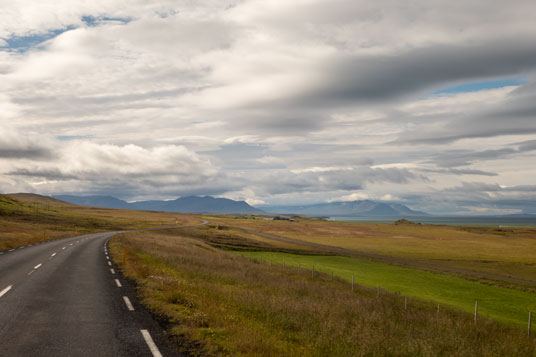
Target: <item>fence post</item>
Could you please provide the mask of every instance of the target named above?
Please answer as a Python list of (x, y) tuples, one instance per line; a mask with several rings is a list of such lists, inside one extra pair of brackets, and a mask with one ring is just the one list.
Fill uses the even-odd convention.
[(284, 260), (283, 262), (283, 267), (285, 268), (286, 267), (285, 262)]
[(532, 312), (530, 311), (529, 310), (528, 326), (528, 335), (529, 339), (531, 335), (531, 326), (532, 316)]
[(333, 282), (333, 272), (331, 272), (331, 279)]
[(438, 304), (437, 307), (437, 314), (439, 314), (440, 310), (440, 304)]
[(475, 323), (477, 322), (478, 310), (478, 301), (475, 301), (475, 306), (474, 319)]
[(312, 269), (312, 278), (314, 278), (314, 272), (315, 274), (314, 266), (313, 264)]
[(354, 290), (354, 277), (352, 274), (352, 283), (351, 285), (352, 289), (352, 293)]
[(404, 304), (404, 309), (407, 310), (408, 303), (408, 299), (409, 298), (405, 297)]

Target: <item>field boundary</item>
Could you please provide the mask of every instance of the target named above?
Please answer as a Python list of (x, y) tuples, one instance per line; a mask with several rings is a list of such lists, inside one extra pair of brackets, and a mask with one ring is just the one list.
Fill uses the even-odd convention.
[(296, 244), (311, 247), (327, 250), (328, 251), (346, 256), (355, 257), (363, 257), (411, 266), (417, 266), (448, 272), (460, 273), (472, 275), (479, 277), (533, 286), (536, 286), (536, 282), (534, 281), (521, 279), (482, 272), (433, 264), (402, 258), (394, 257), (371, 253), (339, 247), (304, 241), (288, 238), (266, 233), (257, 232), (240, 227), (234, 226), (229, 226), (245, 233), (252, 234), (262, 238), (283, 242)]

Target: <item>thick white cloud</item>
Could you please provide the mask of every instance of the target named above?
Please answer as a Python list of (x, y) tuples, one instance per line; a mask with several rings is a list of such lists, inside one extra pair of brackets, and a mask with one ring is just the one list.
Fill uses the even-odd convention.
[(104, 192), (143, 197), (147, 191), (159, 196), (173, 195), (193, 189), (210, 189), (210, 185), (217, 185), (216, 178), (218, 171), (209, 160), (200, 156), (183, 146), (175, 145), (158, 146), (148, 149), (132, 144), (122, 146), (110, 144), (99, 144), (84, 140), (61, 141), (34, 134), (26, 134), (11, 130), (3, 133), (0, 142), (0, 190), (5, 191), (19, 190), (30, 187), (35, 191), (48, 193), (67, 192)]
[[(252, 0), (236, 1), (207, 0), (201, 1), (4, 1), (0, 0), (0, 191), (29, 190), (44, 193), (108, 193), (125, 198), (170, 198), (187, 193), (223, 195), (256, 203), (297, 203), (368, 197), (372, 199), (396, 200), (417, 208), (438, 212), (492, 209), (512, 209), (516, 194), (504, 189), (491, 202), (478, 186), (472, 186), (475, 198), (469, 203), (455, 191), (467, 182), (530, 188), (535, 151), (531, 143), (536, 139), (534, 95), (536, 29), (533, 18), (536, 7), (533, 1), (517, 1), (515, 6), (499, 1), (470, 0), (461, 4), (442, 1), (329, 1), (325, 0), (271, 1)], [(517, 84), (466, 93), (437, 94), (440, 90), (464, 83), (517, 78)], [(445, 204), (424, 198), (443, 195)]]

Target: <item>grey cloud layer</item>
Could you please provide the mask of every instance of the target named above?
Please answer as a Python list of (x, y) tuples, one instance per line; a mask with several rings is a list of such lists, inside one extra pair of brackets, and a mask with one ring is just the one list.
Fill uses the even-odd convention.
[[(296, 203), (358, 197), (399, 200), (419, 210), (454, 212), (459, 210), (506, 209), (532, 210), (525, 199), (532, 196), (536, 145), (536, 29), (533, 17), (536, 7), (533, 1), (506, 2), (473, 0), (458, 4), (441, 1), (358, 1), (268, 2), (259, 0), (229, 1), (132, 1), (114, 0), (89, 2), (60, 0), (49, 4), (25, 0), (6, 3), (0, 18), (0, 46), (17, 36), (37, 35), (56, 30), (68, 30), (22, 53), (0, 48), (0, 191), (32, 190), (44, 193), (110, 193), (124, 199), (147, 198), (169, 198), (189, 194), (212, 194), (259, 202)], [(517, 78), (523, 85), (471, 93), (437, 93), (442, 89), (466, 83)], [(90, 27), (81, 19), (88, 15), (97, 20)], [(56, 137), (79, 138), (62, 142)], [(105, 19), (128, 18), (129, 22)]]

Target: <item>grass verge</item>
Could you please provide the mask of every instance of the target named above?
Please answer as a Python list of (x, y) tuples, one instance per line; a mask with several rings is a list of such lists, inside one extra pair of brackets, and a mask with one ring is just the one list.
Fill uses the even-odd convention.
[(395, 266), (383, 263), (359, 259), (336, 256), (311, 256), (274, 252), (248, 252), (239, 254), (277, 264), (296, 267), (300, 265), (303, 270), (311, 271), (313, 265), (318, 272), (331, 273), (349, 282), (354, 275), (355, 282), (366, 286), (373, 287), (379, 286), (383, 289), (403, 295), (455, 307), (470, 312), (474, 309), (475, 301), (479, 302), (479, 313), (504, 322), (526, 326), (529, 311), (536, 311), (536, 294), (517, 290), (483, 284), (444, 274), (437, 274), (425, 271)]
[[(524, 330), (484, 318), (475, 324), (470, 314), (447, 308), (437, 314), (432, 304), (414, 300), (406, 311), (399, 295), (386, 293), (377, 299), (375, 289), (359, 286), (352, 292), (347, 282), (340, 279), (331, 280), (324, 274), (313, 279), (293, 268), (263, 264), (213, 247), (202, 241), (188, 237), (178, 231), (175, 235), (152, 232), (133, 232), (116, 236), (111, 243), (112, 256), (127, 277), (137, 280), (141, 300), (156, 314), (166, 316), (172, 324), (171, 333), (183, 340), (190, 341), (195, 350), (185, 347), (188, 353), (203, 355), (250, 355), (335, 356), (380, 355), (432, 356), (443, 355), (534, 355), (536, 351), (534, 341), (527, 338)], [(126, 265), (121, 265), (123, 248), (127, 250)]]

